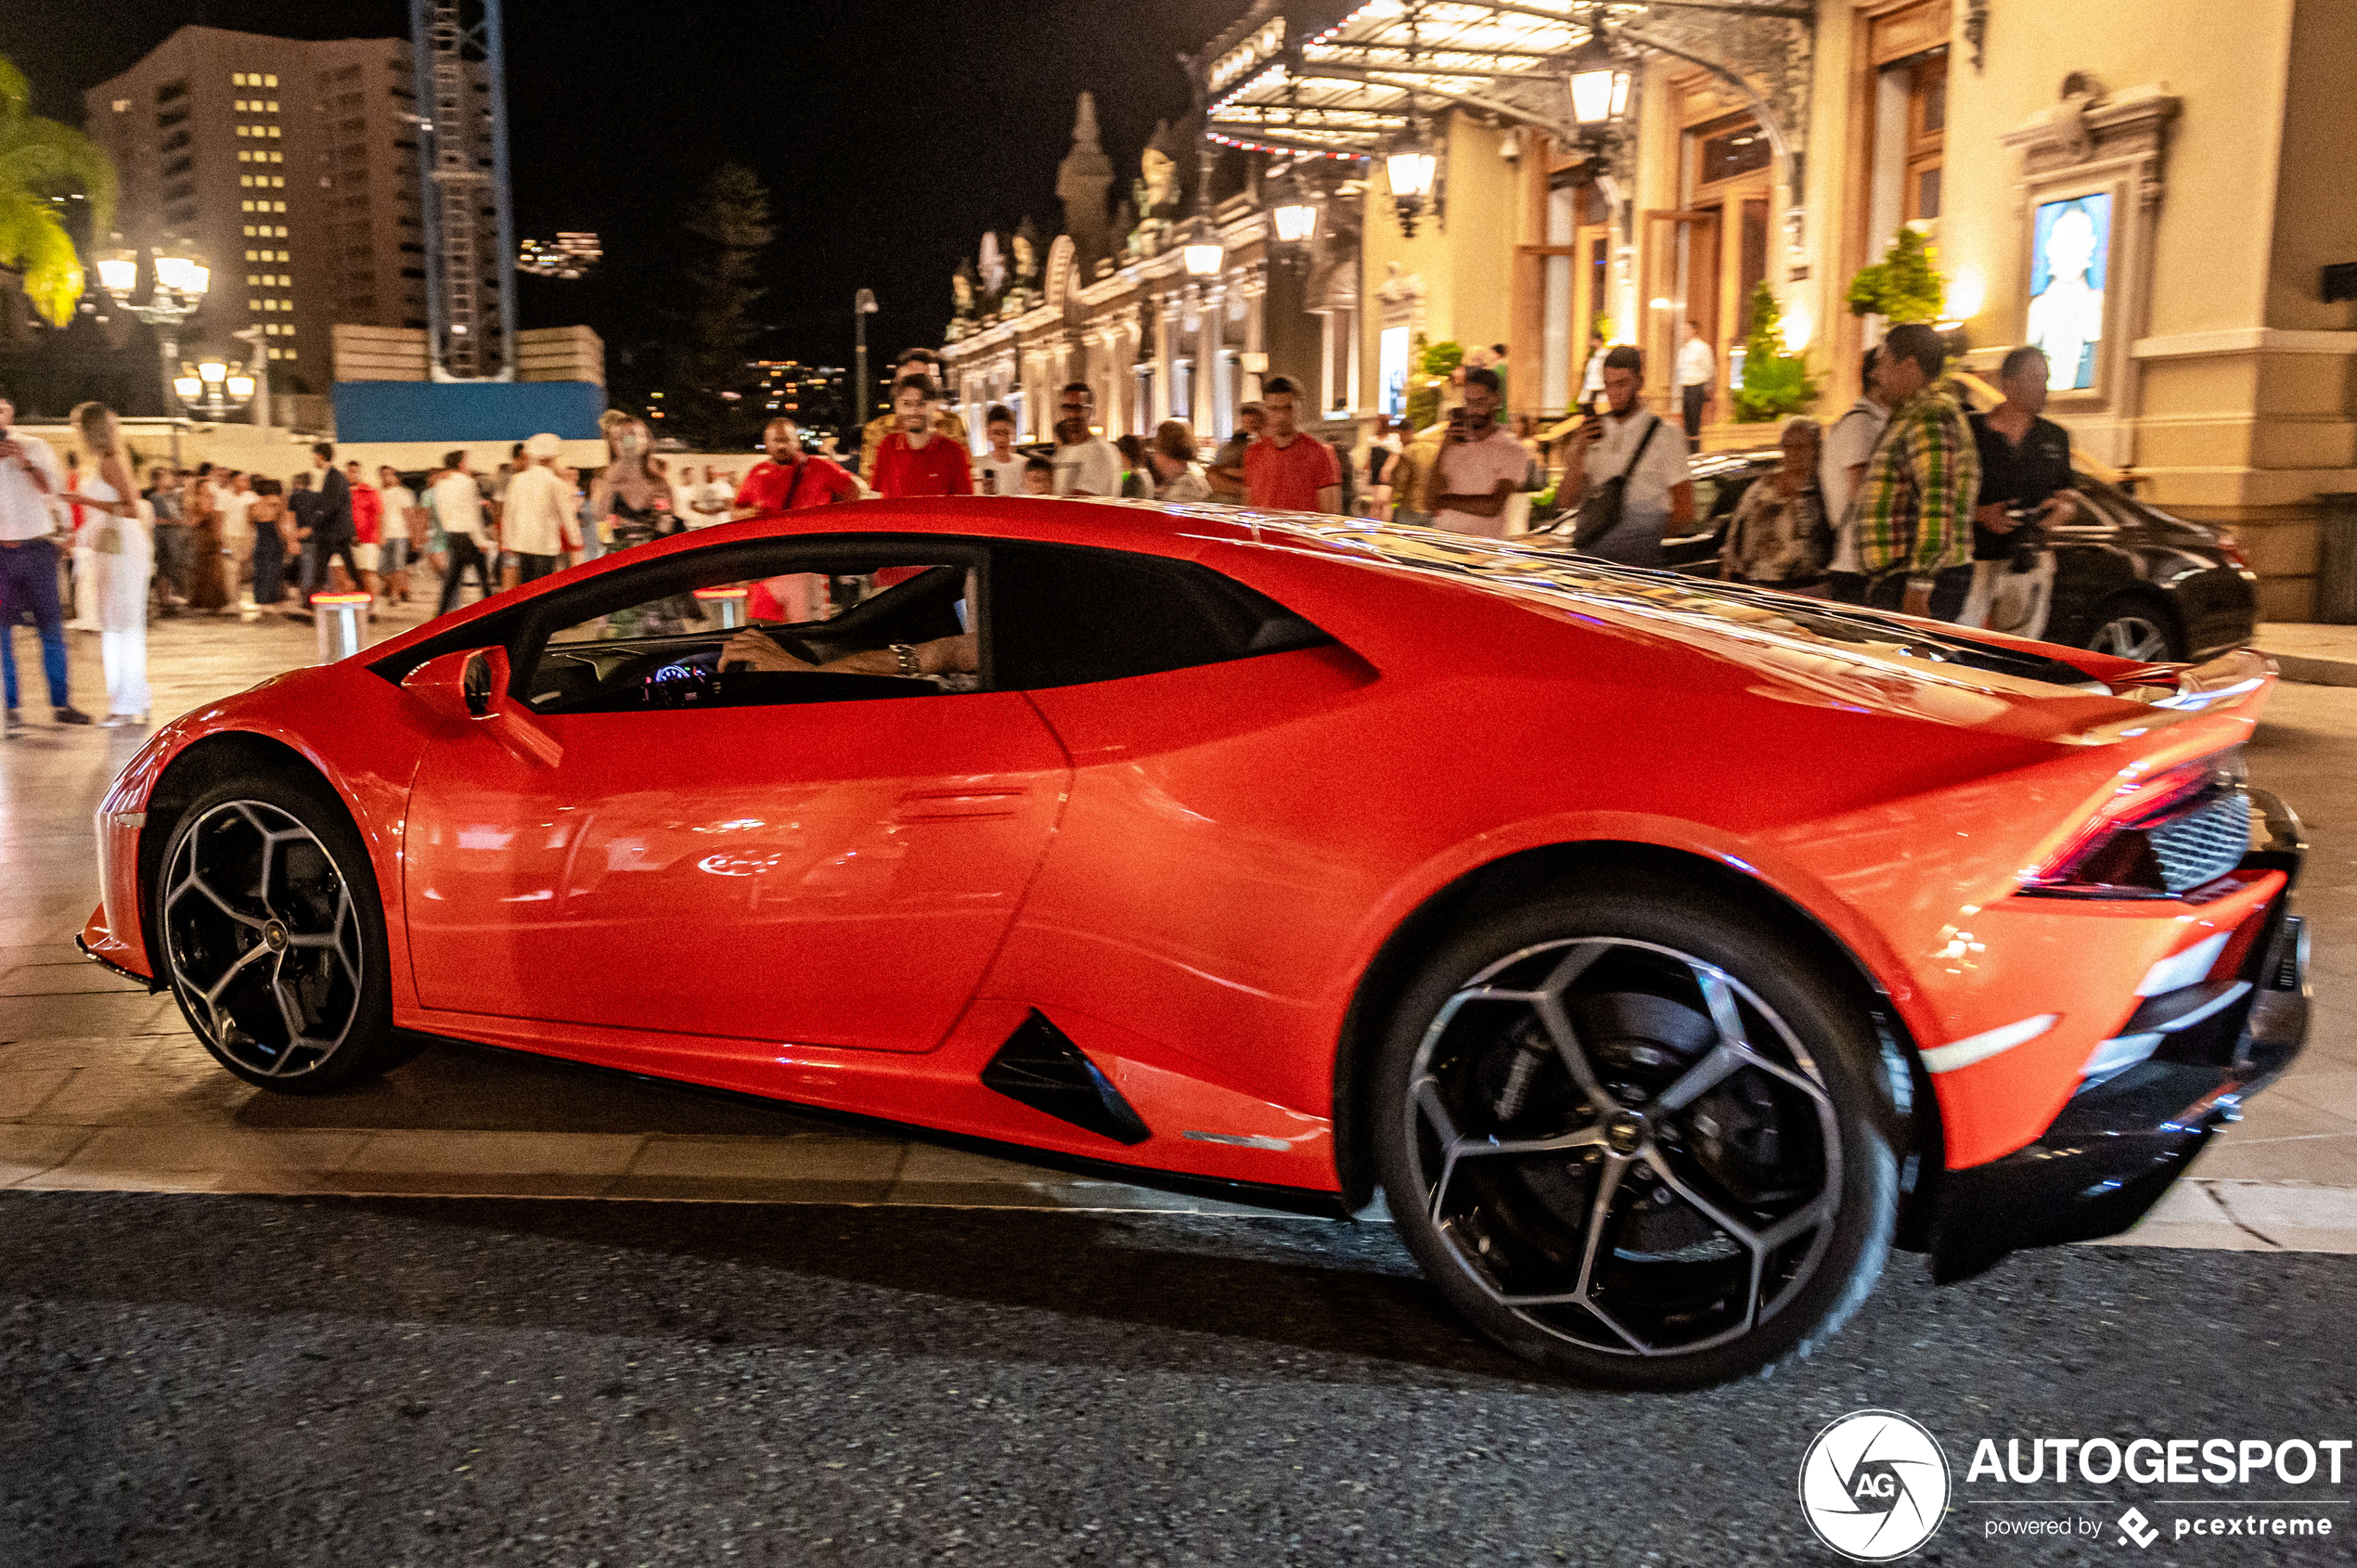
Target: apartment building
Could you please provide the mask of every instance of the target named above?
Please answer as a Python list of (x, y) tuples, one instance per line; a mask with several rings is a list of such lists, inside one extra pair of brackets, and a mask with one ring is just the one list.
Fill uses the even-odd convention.
[[(121, 242), (140, 249), (182, 246), (211, 268), (211, 289), (184, 342), (189, 350), (244, 357), (229, 333), (260, 326), (278, 387), (324, 393), (332, 379), (330, 328), (336, 325), (423, 328), (428, 325), (426, 230), (419, 208), (419, 125), (411, 44), (396, 38), (295, 41), (197, 25), (180, 29), (136, 65), (85, 95), (86, 126), (122, 173)], [(469, 153), (489, 169), (488, 80), (470, 66)]]

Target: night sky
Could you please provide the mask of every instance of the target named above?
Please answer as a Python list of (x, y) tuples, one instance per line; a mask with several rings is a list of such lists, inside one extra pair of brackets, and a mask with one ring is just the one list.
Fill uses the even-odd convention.
[[(883, 308), (871, 323), (870, 350), (880, 356), (912, 343), (936, 344), (950, 312), (948, 275), (986, 227), (1011, 229), (1028, 212), (1046, 235), (1061, 227), (1054, 168), (1067, 148), (1076, 93), (1091, 88), (1123, 194), (1156, 119), (1186, 112), (1189, 88), (1176, 59), (1241, 14), (1246, 0), (1025, 0), (1014, 4), (784, 5), (769, 7), (621, 5), (597, 0), (509, 0), (506, 19), (516, 216), (520, 237), (586, 227), (604, 236), (611, 264), (605, 289), (527, 279), (526, 327), (588, 321), (612, 339), (628, 334), (645, 301), (621, 282), (662, 276), (665, 238), (687, 199), (715, 163), (734, 157), (768, 184), (779, 227), (756, 354), (848, 364), (853, 291), (872, 287)], [(82, 91), (127, 67), (180, 26), (194, 23), (290, 37), (381, 36), (406, 32), (406, 4), (355, 0), (325, 6), (296, 0), (116, 0), (96, 6), (18, 0), (0, 7), (0, 49), (31, 76), (46, 114), (79, 124)]]

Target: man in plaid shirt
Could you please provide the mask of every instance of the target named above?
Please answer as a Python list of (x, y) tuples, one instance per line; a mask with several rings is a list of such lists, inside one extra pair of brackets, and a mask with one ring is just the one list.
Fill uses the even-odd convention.
[(1965, 602), (1972, 578), (1972, 519), (1979, 485), (1978, 452), (1964, 407), (1941, 379), (1947, 351), (1938, 334), (1927, 326), (1910, 324), (1894, 328), (1882, 344), (1881, 387), (1896, 401), (1856, 497), (1860, 560), (1870, 583), (1868, 604), (1944, 621), (1953, 621)]

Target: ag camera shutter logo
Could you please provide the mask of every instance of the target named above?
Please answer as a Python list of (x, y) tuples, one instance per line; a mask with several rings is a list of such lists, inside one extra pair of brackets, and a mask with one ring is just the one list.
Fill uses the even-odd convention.
[(1799, 1475), (1799, 1500), (1813, 1532), (1832, 1549), (1857, 1562), (1890, 1562), (1914, 1551), (1935, 1533), (1948, 1506), (1951, 1484), (1950, 1468), (1937, 1441), (1923, 1425), (1898, 1412), (1868, 1408), (1840, 1418), (1821, 1430), (1804, 1456)]

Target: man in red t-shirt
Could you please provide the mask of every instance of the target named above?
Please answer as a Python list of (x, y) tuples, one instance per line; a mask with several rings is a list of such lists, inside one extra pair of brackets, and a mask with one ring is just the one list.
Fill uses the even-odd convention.
[(1296, 422), (1297, 386), (1288, 378), (1277, 375), (1265, 382), (1260, 399), (1264, 422), (1263, 434), (1244, 450), (1243, 465), (1247, 504), (1256, 508), (1333, 513), (1339, 508), (1341, 474), (1333, 450), (1324, 442), (1299, 432)]
[[(740, 519), (799, 510), (859, 498), (858, 482), (837, 463), (804, 452), (796, 421), (781, 416), (767, 422), (763, 438), (768, 459), (753, 467), (737, 493), (732, 517)], [(789, 573), (753, 584), (746, 607), (751, 619), (801, 622), (819, 618), (824, 602), (825, 577), (811, 573)]]
[(894, 407), (899, 428), (879, 443), (874, 470), (868, 481), (882, 495), (893, 498), (972, 495), (974, 487), (970, 459), (961, 442), (939, 434), (934, 424), (940, 394), (930, 378), (914, 375), (903, 378), (894, 388)]
[(770, 420), (764, 431), (764, 446), (769, 457), (753, 468), (736, 494), (733, 515), (737, 519), (794, 510), (859, 498), (860, 487), (851, 474), (831, 460), (805, 454), (801, 444), (799, 428), (792, 418), (781, 417)]

